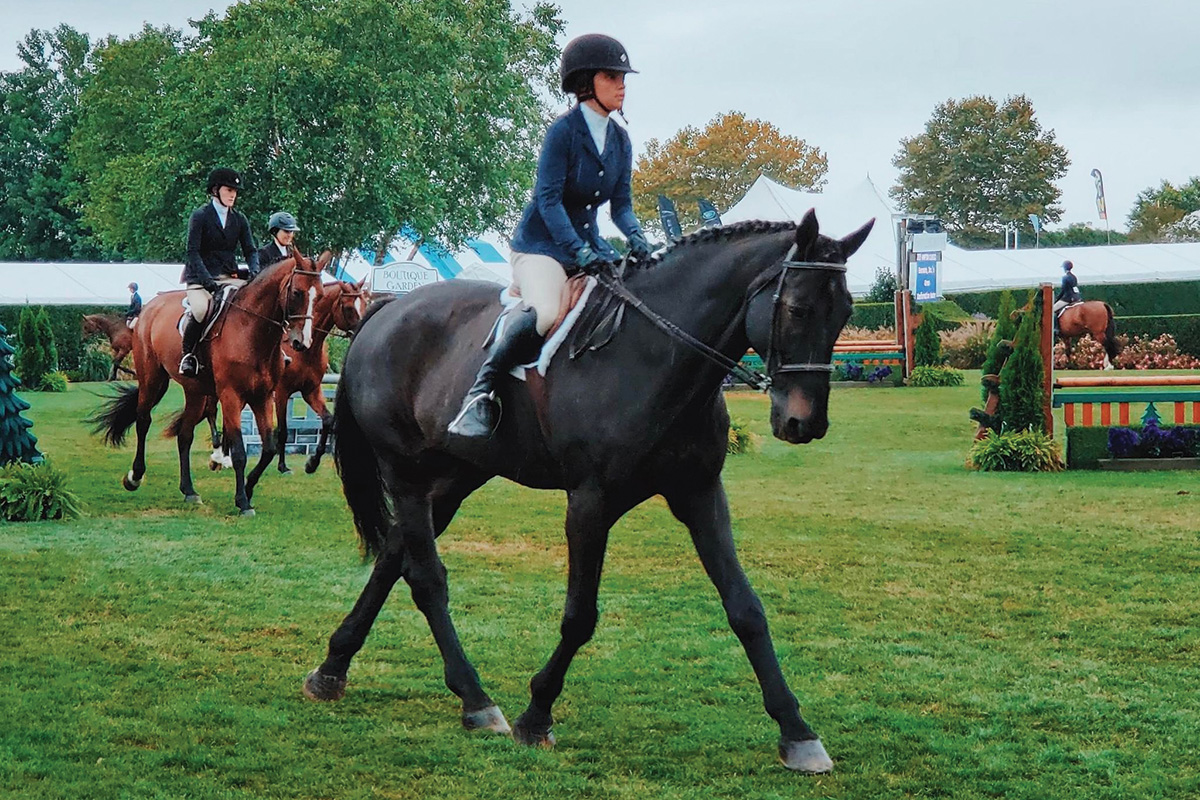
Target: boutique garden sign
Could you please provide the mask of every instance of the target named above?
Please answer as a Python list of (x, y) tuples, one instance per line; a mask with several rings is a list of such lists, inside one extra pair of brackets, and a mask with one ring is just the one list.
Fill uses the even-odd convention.
[(441, 277), (437, 270), (415, 262), (404, 261), (402, 262), (392, 262), (373, 269), (371, 279), (371, 290), (374, 295), (382, 294), (403, 295), (421, 286), (439, 281)]

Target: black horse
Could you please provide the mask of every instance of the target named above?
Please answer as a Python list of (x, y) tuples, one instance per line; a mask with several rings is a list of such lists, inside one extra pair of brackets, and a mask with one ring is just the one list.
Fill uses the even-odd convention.
[[(495, 285), (459, 281), (429, 286), (369, 311), (345, 360), (335, 408), (335, 459), (360, 538), (377, 563), (358, 603), (330, 639), (327, 659), (305, 679), (304, 694), (320, 701), (341, 699), (349, 666), (395, 582), (403, 576), (429, 623), (443, 659), (447, 686), (463, 701), (462, 724), (509, 734), (526, 745), (553, 745), (551, 711), (573, 656), (592, 636), (597, 620), (597, 594), (610, 527), (626, 512), (656, 494), (664, 495), (673, 514), (684, 524), (760, 682), (767, 712), (781, 726), (780, 756), (787, 768), (824, 773), (833, 767), (819, 739), (803, 720), (778, 664), (763, 609), (736, 557), (722, 475), (729, 420), (720, 388), (727, 369), (651, 324), (650, 317), (629, 312), (610, 344), (575, 361), (559, 354), (544, 384), (507, 381), (500, 387), (503, 417), (491, 440), (450, 438), (445, 431), (485, 354), (482, 347), (500, 310)], [(734, 360), (752, 345), (765, 356), (770, 375), (771, 423), (774, 436), (795, 444), (824, 436), (833, 346), (852, 309), (843, 264), (864, 242), (874, 220), (840, 241), (820, 235), (811, 210), (800, 224), (752, 222), (690, 235), (625, 281), (626, 288), (683, 330)], [(434, 544), (466, 497), (496, 474), (530, 487), (566, 489), (569, 578), (560, 645), (531, 683), (531, 702), (511, 730), (462, 649), (448, 610), (446, 573)]]

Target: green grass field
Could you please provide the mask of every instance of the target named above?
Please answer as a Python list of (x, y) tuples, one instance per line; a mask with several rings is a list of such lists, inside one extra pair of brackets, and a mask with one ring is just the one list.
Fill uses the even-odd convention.
[[(1200, 796), (1200, 590), (1200, 486), (1194, 473), (977, 474), (963, 469), (978, 392), (978, 373), (959, 389), (837, 389), (827, 439), (796, 448), (769, 438), (766, 399), (745, 393), (730, 397), (731, 412), (763, 437), (761, 453), (731, 458), (725, 471), (743, 562), (765, 605), (786, 676), (837, 765), (833, 774), (814, 778), (786, 772), (775, 759), (777, 728), (762, 709), (757, 683), (681, 528), (658, 500), (632, 512), (614, 530), (603, 583), (598, 634), (575, 661), (556, 712), (557, 749), (529, 751), (499, 736), (463, 732), (430, 633), (401, 583), (351, 670), (347, 696), (340, 704), (312, 704), (300, 692), (302, 677), (322, 660), (328, 636), (352, 606), (368, 575), (330, 464), (313, 476), (268, 474), (255, 498), (257, 518), (233, 517), (231, 476), (204, 470), (205, 449), (194, 452), (203, 507), (185, 508), (178, 492), (174, 444), (154, 435), (146, 484), (135, 494), (120, 489), (133, 450), (106, 451), (80, 421), (99, 400), (78, 384), (65, 395), (26, 394), (40, 442), (82, 500), (88, 516), (68, 523), (4, 524), (0, 531), (0, 796), (7, 798), (908, 798), (1175, 798)], [(561, 496), (494, 481), (471, 498), (441, 542), (459, 632), (490, 693), (513, 720), (528, 700), (527, 683), (555, 646), (566, 581)], [(179, 407), (173, 392), (160, 408)]]

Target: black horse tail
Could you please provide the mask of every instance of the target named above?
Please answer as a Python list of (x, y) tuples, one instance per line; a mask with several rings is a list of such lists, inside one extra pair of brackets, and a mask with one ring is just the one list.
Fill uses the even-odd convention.
[(85, 420), (93, 426), (93, 433), (102, 434), (106, 444), (112, 447), (119, 447), (123, 445), (129, 428), (133, 426), (137, 420), (138, 396), (139, 392), (137, 384), (118, 387), (115, 394), (94, 414)]
[(333, 455), (336, 469), (342, 481), (344, 495), (352, 512), (356, 528), (366, 557), (373, 558), (382, 553), (390, 523), (390, 513), (384, 493), (378, 462), (370, 442), (352, 413), (344, 373), (339, 384), (334, 406), (334, 430), (337, 436), (334, 440)]
[(1120, 345), (1116, 337), (1114, 313), (1112, 309), (1109, 305), (1105, 304), (1107, 315), (1107, 323), (1105, 333), (1105, 350), (1110, 360), (1115, 360), (1118, 355), (1121, 351)]

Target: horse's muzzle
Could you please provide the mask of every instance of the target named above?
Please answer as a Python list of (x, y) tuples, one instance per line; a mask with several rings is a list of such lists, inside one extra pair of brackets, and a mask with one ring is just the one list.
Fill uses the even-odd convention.
[(817, 399), (810, 396), (808, 392), (798, 387), (786, 392), (772, 392), (771, 418), (772, 432), (776, 438), (794, 444), (802, 444), (824, 437), (828, 429), (827, 406), (827, 390)]
[(290, 339), (289, 343), (294, 350), (299, 353), (307, 352), (308, 346), (304, 344), (302, 337), (294, 337)]

